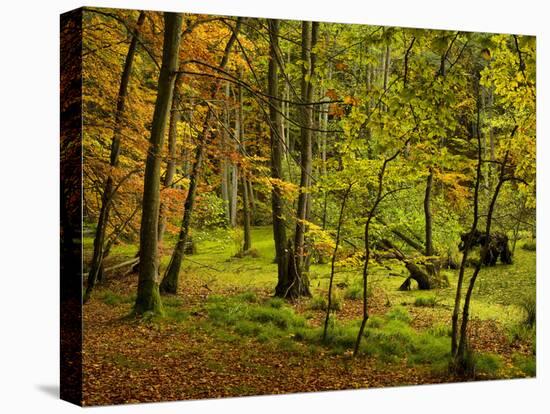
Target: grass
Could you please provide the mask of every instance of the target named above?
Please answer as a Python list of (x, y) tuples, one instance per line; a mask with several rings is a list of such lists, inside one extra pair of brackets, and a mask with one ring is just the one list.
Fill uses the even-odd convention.
[(502, 357), (496, 354), (490, 353), (482, 353), (473, 355), (474, 372), (474, 376), (482, 375), (494, 378), (498, 377), (498, 373), (503, 367), (503, 362)]
[[(298, 313), (283, 299), (266, 297), (266, 292), (273, 292), (277, 271), (275, 262), (271, 227), (257, 227), (252, 230), (253, 255), (234, 256), (241, 251), (240, 241), (226, 231), (195, 232), (193, 236), (198, 246), (198, 253), (185, 258), (182, 268), (182, 277), (207, 285), (213, 292), (230, 291), (235, 294), (210, 295), (199, 305), (188, 306), (184, 297), (172, 296), (163, 297), (164, 320), (180, 325), (191, 332), (201, 332), (235, 348), (246, 347), (246, 341), (257, 341), (292, 354), (317, 355), (321, 347), (336, 355), (343, 355), (353, 351), (360, 322), (348, 316), (342, 320), (340, 316), (356, 306), (345, 306), (349, 301), (362, 300), (361, 269), (350, 267), (336, 269), (334, 284), (344, 288), (335, 291), (327, 341), (322, 341), (322, 328), (314, 325), (316, 310), (326, 310), (326, 298), (330, 272), (329, 264), (313, 264), (310, 271), (311, 288), (313, 295), (302, 314)], [(397, 291), (403, 279), (389, 276), (389, 270), (381, 266), (373, 266), (369, 275), (369, 300), (374, 300), (384, 291), (387, 313), (372, 314), (368, 322), (360, 348), (360, 355), (372, 357), (383, 363), (405, 362), (410, 365), (423, 365), (436, 372), (444, 372), (448, 363), (450, 344), (450, 329), (448, 320), (454, 300), (457, 271), (447, 271), (451, 286), (432, 293), (414, 290), (405, 292)], [(506, 327), (510, 343), (528, 344), (535, 354), (535, 251), (516, 249), (513, 265), (483, 268), (479, 274), (471, 304), (471, 317), (481, 320), (494, 320)], [(498, 355), (483, 353), (472, 356), (473, 368), (477, 374), (493, 378), (503, 371), (503, 361)], [(99, 300), (109, 306), (129, 306), (135, 301), (135, 295), (125, 295), (100, 286), (96, 294)], [(516, 354), (512, 359), (513, 366), (525, 376), (533, 376), (536, 371), (534, 355)], [(110, 260), (133, 256), (137, 250), (136, 245), (119, 245), (114, 247)], [(430, 327), (419, 329), (413, 327), (413, 320), (419, 315), (432, 315), (435, 319)], [(400, 263), (392, 263), (392, 273), (406, 275), (406, 270)], [(169, 259), (169, 247), (161, 260), (161, 274)], [(89, 238), (84, 240), (85, 250), (90, 250), (93, 246)], [(164, 246), (173, 246), (173, 240), (167, 239)], [(200, 314), (198, 319), (190, 314)], [(472, 270), (467, 269), (467, 278)]]
[(100, 292), (98, 292), (98, 296), (101, 301), (106, 304), (110, 306), (118, 306), (122, 304), (133, 304), (135, 301), (135, 295), (124, 295), (114, 292), (110, 290), (103, 290)]
[(435, 307), (437, 304), (437, 298), (434, 296), (418, 296), (413, 303), (414, 306), (419, 307)]
[(535, 296), (526, 296), (520, 301), (519, 306), (523, 310), (524, 314), (523, 324), (530, 328), (534, 327), (536, 323), (536, 300)]
[(536, 377), (536, 361), (534, 356), (526, 356), (522, 354), (517, 354), (517, 353), (512, 356), (512, 360), (514, 364), (514, 366), (518, 368), (526, 377)]
[[(328, 303), (327, 294), (323, 295), (319, 295), (312, 297), (308, 305), (308, 309), (315, 310), (321, 310), (326, 311), (328, 307)], [(337, 291), (333, 291), (331, 295), (332, 296), (331, 301), (331, 307), (330, 305), (332, 311), (338, 311), (342, 309), (343, 305), (343, 301), (341, 295)]]

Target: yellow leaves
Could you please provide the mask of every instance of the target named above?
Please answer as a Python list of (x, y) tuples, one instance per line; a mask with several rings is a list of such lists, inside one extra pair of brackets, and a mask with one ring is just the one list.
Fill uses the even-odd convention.
[(348, 105), (352, 105), (355, 106), (359, 104), (359, 100), (353, 96), (347, 96), (345, 97), (344, 98), (344, 103)]
[(491, 60), (491, 53), (489, 49), (485, 48), (480, 52), (481, 57), (486, 60), (489, 61)]
[(299, 187), (292, 183), (280, 179), (269, 177), (263, 177), (257, 180), (258, 183), (267, 187), (271, 190), (274, 189), (278, 189), (281, 193), (282, 197), (288, 200), (294, 200), (298, 195), (299, 191)]

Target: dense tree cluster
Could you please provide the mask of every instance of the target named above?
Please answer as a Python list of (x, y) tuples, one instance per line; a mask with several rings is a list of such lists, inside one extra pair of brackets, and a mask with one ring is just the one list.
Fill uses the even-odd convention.
[[(162, 293), (176, 294), (186, 275), (179, 270), (195, 227), (244, 227), (243, 255), (254, 248), (249, 229), (254, 225), (272, 225), (278, 274), (273, 276), (274, 294), (291, 300), (310, 294), (308, 272), (312, 261), (331, 261), (330, 289), (336, 262), (363, 267), (363, 319), (355, 348), (357, 352), (368, 317), (369, 267), (386, 256), (404, 263), (421, 289), (441, 286), (440, 269), (451, 265), (460, 269), (453, 319), (453, 351), (459, 369), (465, 354), (469, 303), (477, 276), (492, 247), (489, 236), (498, 231), (509, 236), (513, 250), (520, 234), (535, 232), (535, 38), (526, 36), (166, 13), (95, 9), (84, 12), (83, 76), (84, 174), (84, 219), (94, 233), (94, 252), (88, 271), (86, 299), (104, 275), (103, 261), (113, 245), (123, 240), (139, 240), (139, 257), (132, 263), (140, 273), (134, 313), (162, 312)], [(459, 253), (460, 234), (479, 232), (480, 257), (471, 275), (467, 265), (475, 243), (467, 236)], [(168, 249), (172, 256), (166, 269), (159, 267), (159, 249)], [(325, 335), (328, 325), (331, 294), (329, 290)], [(463, 299), (462, 283), (469, 284)]]

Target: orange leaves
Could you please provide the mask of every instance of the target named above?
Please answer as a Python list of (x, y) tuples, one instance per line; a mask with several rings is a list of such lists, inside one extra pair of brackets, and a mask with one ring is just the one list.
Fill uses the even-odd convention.
[(337, 93), (334, 89), (328, 89), (325, 94), (325, 96), (329, 97), (332, 100), (338, 100), (339, 98), (338, 94)]
[(349, 65), (343, 62), (338, 62), (335, 64), (335, 68), (340, 71), (344, 71), (344, 70), (348, 69)]
[(355, 106), (359, 104), (359, 100), (356, 97), (352, 96), (347, 96), (344, 98), (344, 102), (345, 104)]

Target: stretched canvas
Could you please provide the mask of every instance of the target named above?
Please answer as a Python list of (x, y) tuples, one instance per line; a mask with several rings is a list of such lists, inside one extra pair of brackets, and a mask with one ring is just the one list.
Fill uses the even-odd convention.
[(104, 405), (535, 377), (536, 371), (536, 188), (536, 44), (534, 36), (273, 19), (85, 7), (61, 15), (61, 398), (79, 405)]

